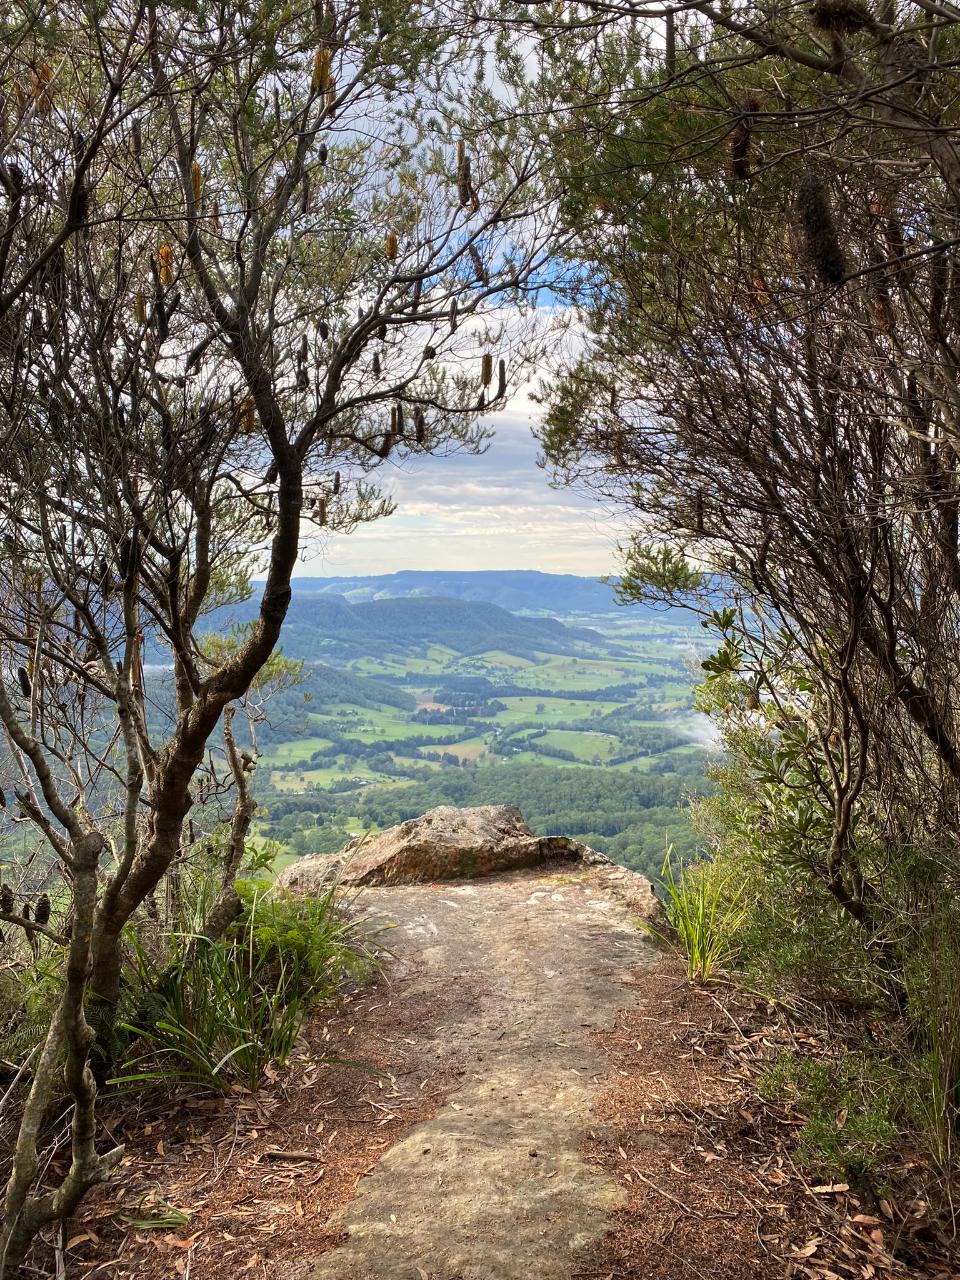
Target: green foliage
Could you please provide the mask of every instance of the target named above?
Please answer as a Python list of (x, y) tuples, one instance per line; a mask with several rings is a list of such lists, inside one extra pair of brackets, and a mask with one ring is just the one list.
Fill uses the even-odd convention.
[(703, 573), (693, 568), (681, 550), (662, 543), (653, 543), (637, 535), (623, 551), (623, 574), (616, 592), (621, 603), (630, 603), (643, 600), (653, 593), (659, 596), (684, 596), (701, 588), (705, 581)]
[[(680, 864), (679, 871), (674, 864), (672, 850), (668, 850), (661, 869), (660, 885), (665, 899), (665, 911), (670, 931), (668, 939), (675, 940), (686, 959), (688, 977), (694, 982), (708, 982), (717, 971), (730, 963), (736, 957), (737, 935), (745, 915), (741, 904), (742, 890), (733, 884), (733, 874), (720, 863), (708, 860), (693, 864)], [(646, 924), (646, 929), (664, 937), (654, 925)]]
[(335, 994), (346, 978), (364, 976), (376, 961), (359, 923), (343, 916), (334, 880), (315, 897), (295, 898), (271, 893), (264, 883), (248, 882), (243, 885), (244, 910), (229, 937), (214, 943), (194, 934), (174, 936), (174, 961), (162, 969), (134, 942), (144, 998), (139, 1022), (124, 1029), (138, 1037), (141, 1051), (111, 1082), (118, 1085), (189, 1083), (214, 1092), (228, 1092), (237, 1085), (256, 1090), (269, 1064), (284, 1065), (293, 1050), (306, 1015), (314, 1004)]
[(915, 1041), (914, 1062), (917, 1120), (927, 1137), (935, 1163), (943, 1176), (949, 1176), (957, 1165), (957, 1142), (960, 1131), (960, 912), (952, 898), (941, 890), (934, 899), (922, 925), (917, 931), (905, 968), (907, 1003)]
[(898, 1132), (898, 1120), (903, 1120), (906, 1079), (879, 1056), (850, 1051), (836, 1058), (817, 1059), (790, 1053), (783, 1056), (759, 1078), (759, 1090), (769, 1101), (790, 1101), (806, 1119), (799, 1133), (797, 1153), (799, 1160), (818, 1176), (828, 1180), (862, 1178), (876, 1170)]

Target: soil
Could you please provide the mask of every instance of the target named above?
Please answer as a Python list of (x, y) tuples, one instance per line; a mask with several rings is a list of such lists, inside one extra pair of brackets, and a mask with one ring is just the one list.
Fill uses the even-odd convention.
[(698, 991), (637, 926), (623, 876), (561, 865), (456, 883), (365, 890), (359, 902), (375, 923), (392, 923), (385, 974), (312, 1022), (296, 1059), (256, 1094), (213, 1100), (188, 1096), (159, 1100), (153, 1114), (117, 1112), (107, 1120), (128, 1150), (118, 1178), (92, 1198), (65, 1235), (66, 1277), (306, 1280), (700, 1280), (807, 1276), (830, 1280), (895, 1276), (958, 1276), (946, 1262), (921, 1266), (910, 1249), (921, 1223), (915, 1207), (872, 1203), (842, 1185), (810, 1186), (789, 1154), (798, 1118), (758, 1102), (754, 1081), (764, 1063), (795, 1041), (795, 1033), (766, 1004), (726, 988)]

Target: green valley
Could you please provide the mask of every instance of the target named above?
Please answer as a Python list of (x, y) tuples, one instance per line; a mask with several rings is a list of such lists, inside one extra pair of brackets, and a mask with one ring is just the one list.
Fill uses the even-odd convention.
[[(589, 589), (608, 592), (606, 611), (546, 618), (534, 582), (523, 618), (487, 600), (451, 600), (415, 594), (405, 599), (365, 600), (356, 579), (350, 585), (361, 601), (353, 605), (316, 579), (295, 590), (284, 652), (304, 661), (302, 682), (277, 697), (257, 738), (262, 755), (257, 781), (260, 838), (277, 841), (284, 857), (334, 851), (350, 837), (416, 816), (438, 804), (516, 803), (540, 834), (571, 834), (631, 867), (656, 873), (668, 844), (684, 855), (693, 851), (694, 835), (683, 808), (688, 794), (702, 790), (709, 739), (691, 698), (703, 633), (679, 610), (666, 616), (635, 610), (615, 610), (607, 587), (575, 579)], [(505, 594), (498, 575), (485, 574), (475, 591)]]

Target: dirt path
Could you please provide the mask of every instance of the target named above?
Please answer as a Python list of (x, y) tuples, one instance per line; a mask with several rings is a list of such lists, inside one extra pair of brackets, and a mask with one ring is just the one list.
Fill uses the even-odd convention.
[(550, 1280), (829, 1280), (960, 1275), (951, 1262), (920, 1266), (930, 1253), (930, 1222), (921, 1197), (902, 1195), (898, 1204), (845, 1184), (813, 1185), (791, 1154), (802, 1118), (791, 1108), (765, 1102), (755, 1084), (765, 1066), (800, 1045), (795, 1030), (764, 1003), (732, 988), (693, 988), (670, 953), (655, 950), (633, 920), (630, 873), (609, 866), (584, 869), (566, 864), (454, 883), (364, 890), (357, 900), (393, 951), (382, 975), (310, 1022), (295, 1060), (254, 1093), (223, 1099), (163, 1095), (107, 1117), (113, 1139), (129, 1144), (118, 1178), (91, 1198), (66, 1235), (66, 1275), (79, 1280)]
[(581, 1152), (608, 1066), (594, 1033), (614, 1027), (618, 1014), (638, 1001), (631, 977), (653, 961), (653, 949), (635, 925), (621, 893), (622, 873), (562, 868), (441, 886), (371, 890), (362, 897), (364, 910), (395, 926), (389, 936), (394, 981), (426, 994), (453, 979), (477, 986), (480, 996), (445, 1033), (466, 1068), (461, 1085), (431, 1119), (414, 1127), (359, 1184), (356, 1197), (329, 1222), (348, 1231), (345, 1243), (315, 1259), (306, 1258), (296, 1274), (306, 1280), (510, 1280), (514, 1277), (569, 1280), (579, 1256), (601, 1239), (626, 1196), (618, 1182), (586, 1161)]

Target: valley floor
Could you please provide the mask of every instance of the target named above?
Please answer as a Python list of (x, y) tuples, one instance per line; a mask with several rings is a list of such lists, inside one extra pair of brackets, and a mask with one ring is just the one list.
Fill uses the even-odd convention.
[(567, 864), (468, 882), (364, 891), (362, 907), (375, 924), (390, 924), (385, 974), (311, 1026), (300, 1058), (258, 1094), (224, 1101), (179, 1098), (148, 1117), (113, 1117), (119, 1139), (125, 1126), (147, 1135), (129, 1149), (119, 1180), (94, 1199), (68, 1233), (64, 1258), (68, 1277), (298, 1280), (698, 1280), (796, 1277), (956, 1276), (949, 1264), (923, 1261), (930, 1253), (923, 1211), (860, 1198), (844, 1184), (810, 1186), (789, 1156), (794, 1115), (759, 1103), (753, 1085), (760, 1066), (790, 1043), (794, 1034), (760, 1002), (723, 990), (690, 988), (671, 956), (656, 951), (636, 927), (620, 869), (574, 870)]

